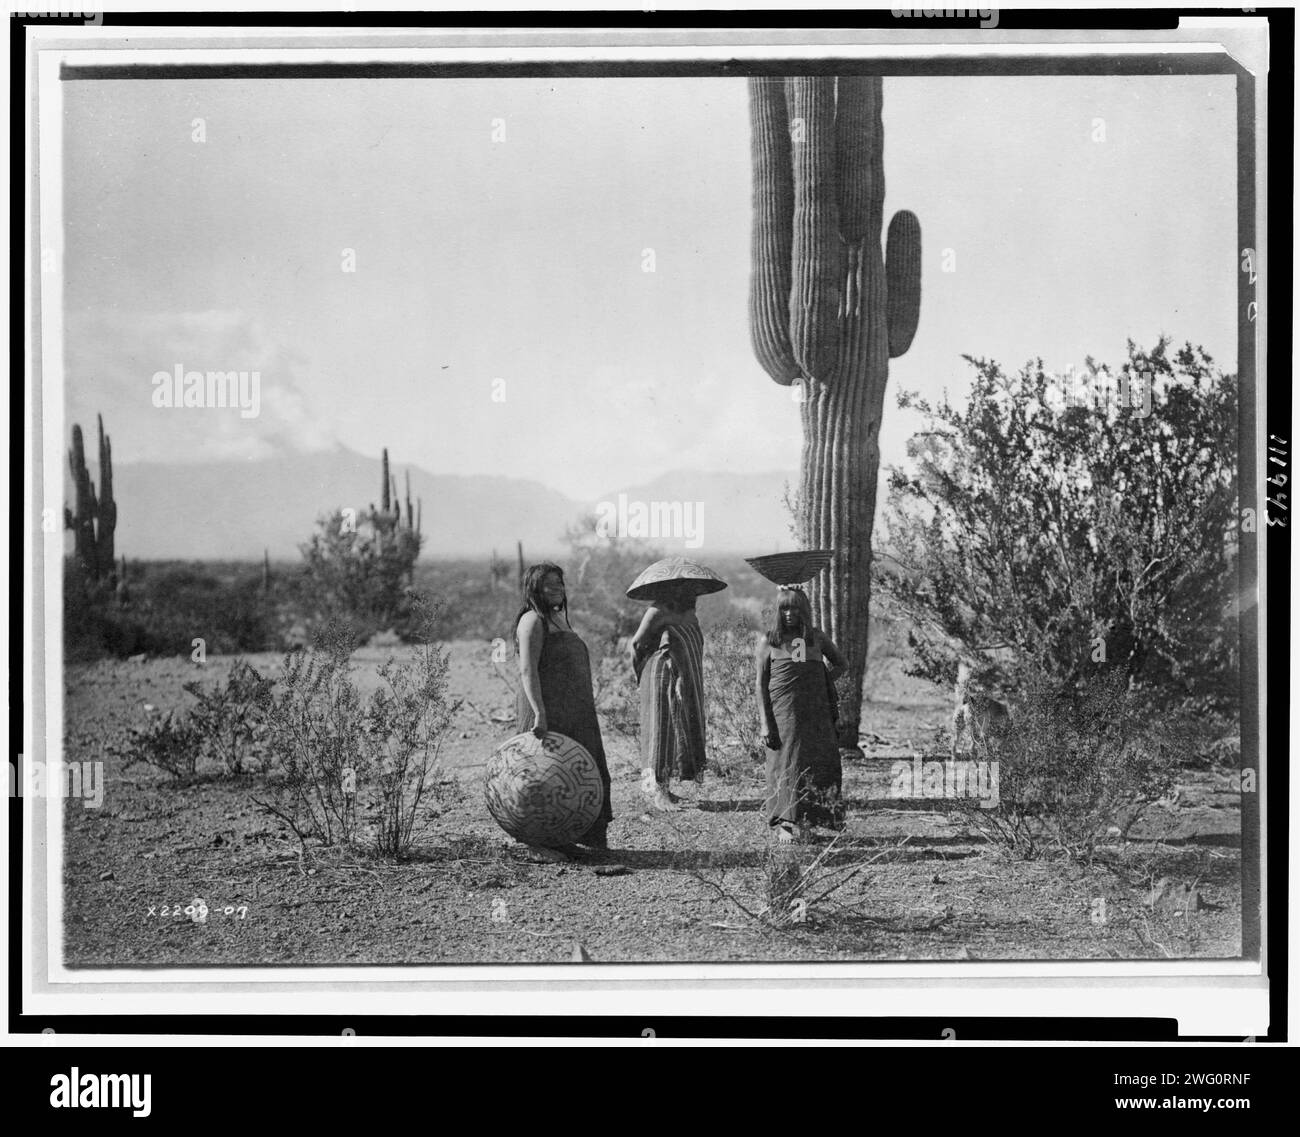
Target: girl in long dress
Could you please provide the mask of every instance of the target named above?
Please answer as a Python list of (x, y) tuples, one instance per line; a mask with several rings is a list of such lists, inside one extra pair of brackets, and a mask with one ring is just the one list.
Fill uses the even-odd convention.
[[(524, 604), (515, 623), (521, 682), (516, 705), (516, 732), (530, 731), (541, 740), (550, 730), (568, 736), (583, 746), (597, 763), (605, 800), (600, 815), (576, 843), (592, 849), (607, 849), (607, 825), (613, 818), (610, 797), (610, 779), (595, 706), (589, 655), (585, 644), (569, 624), (566, 593), (562, 569), (552, 563), (533, 564), (524, 576)], [(551, 862), (571, 859), (568, 850), (532, 848), (535, 857)]]
[(767, 781), (766, 816), (779, 841), (792, 841), (799, 835), (799, 826), (823, 824), (833, 828), (843, 828), (842, 770), (829, 685), (848, 668), (832, 639), (813, 625), (810, 601), (800, 588), (784, 588), (779, 592), (775, 626), (759, 638), (756, 656), (756, 685), (767, 757), (766, 768)]
[(671, 778), (701, 781), (706, 762), (705, 702), (703, 675), (703, 634), (695, 609), (698, 592), (688, 581), (664, 585), (655, 602), (649, 607), (631, 643), (632, 661), (640, 692), (640, 740), (642, 760), (642, 788), (658, 809), (677, 810), (680, 799), (669, 789)]

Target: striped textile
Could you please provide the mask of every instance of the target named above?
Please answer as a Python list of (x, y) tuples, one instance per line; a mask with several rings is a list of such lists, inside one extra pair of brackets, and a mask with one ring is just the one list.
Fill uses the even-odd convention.
[[(703, 634), (698, 622), (668, 625), (661, 636), (659, 645), (645, 660), (639, 677), (640, 695), (640, 742), (643, 768), (654, 770), (656, 781), (662, 784), (674, 776), (684, 780), (694, 779), (702, 773), (706, 762), (703, 665)], [(683, 679), (681, 699), (676, 694), (676, 678)]]

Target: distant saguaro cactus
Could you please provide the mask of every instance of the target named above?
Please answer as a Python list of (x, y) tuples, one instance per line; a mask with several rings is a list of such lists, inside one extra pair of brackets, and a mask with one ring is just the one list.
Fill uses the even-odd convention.
[(99, 510), (96, 531), (97, 562), (99, 575), (106, 576), (114, 572), (116, 566), (115, 543), (115, 532), (117, 517), (117, 509), (113, 491), (113, 479), (111, 449), (111, 441), (105, 433), (101, 414), (97, 417), (100, 477)]
[(840, 747), (856, 750), (868, 646), (871, 546), (879, 463), (879, 438), (889, 360), (907, 351), (918, 325), (920, 300), (920, 224), (914, 213), (899, 211), (890, 221), (883, 258), (881, 244), (884, 202), (882, 80), (878, 75), (749, 79), (753, 165), (753, 219), (750, 327), (755, 356), (774, 381), (783, 385), (799, 384), (803, 438), (798, 526), (805, 547), (834, 549), (836, 559), (811, 588), (814, 617), (844, 651), (850, 669), (839, 685)]
[(391, 474), (388, 450), (384, 448), (382, 452), (381, 493), (381, 505), (377, 511), (371, 504), (369, 516), (381, 555), (390, 555), (395, 558), (393, 563), (405, 565), (400, 574), (414, 584), (414, 565), (422, 540), (418, 518), (423, 504), (417, 499), (413, 510), (411, 498), (409, 470), (406, 474), (406, 515), (403, 521), (401, 499), (398, 494), (396, 478)]
[(102, 416), (98, 416), (100, 491), (98, 495), (86, 464), (83, 434), (79, 425), (74, 424), (69, 459), (74, 491), (75, 512), (64, 506), (65, 527), (74, 533), (74, 558), (81, 569), (91, 579), (99, 580), (111, 576), (116, 568), (115, 539), (117, 509), (113, 491), (111, 440), (104, 432)]

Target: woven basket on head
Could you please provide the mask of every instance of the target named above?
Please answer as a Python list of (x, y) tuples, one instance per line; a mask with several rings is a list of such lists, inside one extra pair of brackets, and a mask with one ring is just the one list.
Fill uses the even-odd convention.
[(669, 556), (654, 563), (642, 571), (627, 590), (626, 595), (632, 599), (650, 601), (660, 597), (667, 588), (683, 585), (690, 586), (700, 595), (721, 591), (727, 587), (726, 582), (710, 569), (682, 556)]
[(764, 578), (778, 585), (807, 583), (833, 561), (834, 553), (830, 550), (804, 550), (792, 552), (774, 554), (752, 558), (746, 558), (746, 562), (756, 569)]

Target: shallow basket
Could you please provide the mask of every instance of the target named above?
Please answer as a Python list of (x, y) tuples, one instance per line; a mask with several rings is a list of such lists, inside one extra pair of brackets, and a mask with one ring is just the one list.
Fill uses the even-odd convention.
[(811, 580), (832, 562), (834, 554), (833, 550), (804, 550), (749, 558), (745, 561), (757, 570), (764, 578), (777, 585), (802, 584)]

